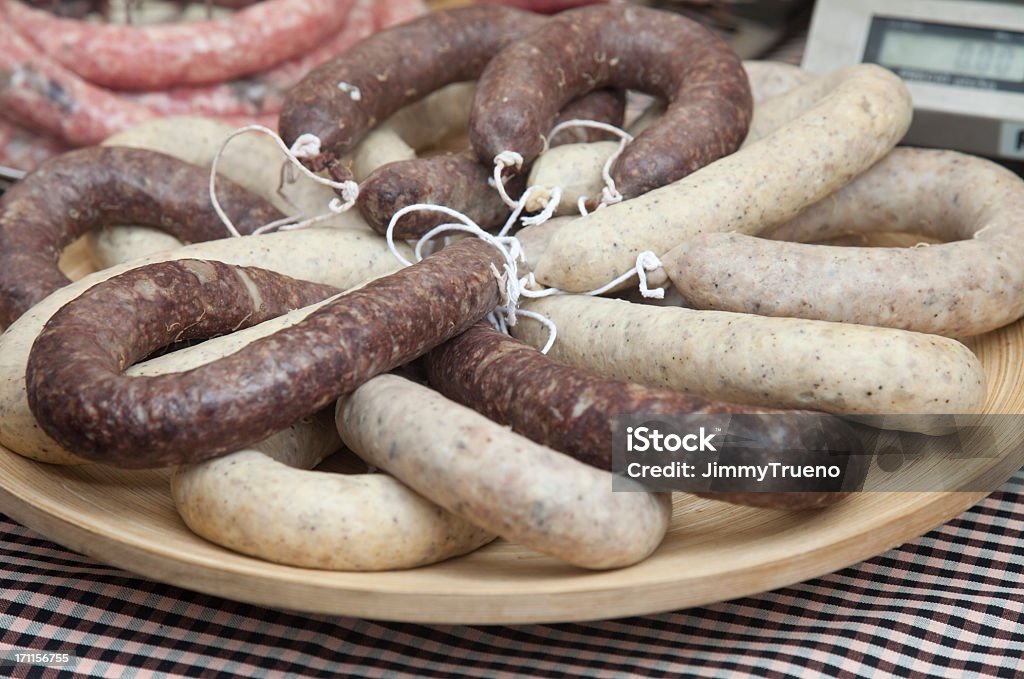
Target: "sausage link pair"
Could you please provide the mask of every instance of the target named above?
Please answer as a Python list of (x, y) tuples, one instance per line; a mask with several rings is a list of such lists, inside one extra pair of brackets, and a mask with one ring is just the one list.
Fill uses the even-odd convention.
[[(216, 276), (206, 265), (165, 263), (127, 273), (95, 286), (53, 316), (34, 343), (26, 371), (29, 405), (41, 427), (61, 445), (81, 457), (127, 467), (155, 467), (210, 458), (260, 439), (321, 407), (375, 375), (405, 363), (475, 323), (499, 303), (499, 289), (495, 271), (505, 263), (502, 253), (482, 240), (468, 239), (452, 245), (414, 265), (351, 292), (305, 318), (302, 322), (246, 346), (243, 350), (191, 372), (139, 380), (120, 375), (129, 364), (176, 340), (181, 328), (203, 328), (207, 303), (216, 307), (222, 295), (259, 298), (244, 274)], [(211, 332), (221, 332), (248, 322), (248, 315), (224, 307), (224, 328), (211, 321)], [(126, 312), (112, 320), (106, 311), (115, 303)], [(84, 336), (96, 338), (84, 344), (69, 339)], [(208, 302), (201, 301), (207, 289), (213, 295)]]
[(903, 231), (946, 242), (915, 248), (846, 247), (786, 242), (736, 234), (703, 234), (679, 245), (662, 260), (670, 279), (690, 304), (703, 308), (884, 326), (959, 337), (984, 333), (1024, 317), (1024, 180), (990, 161), (952, 151), (898, 148), (843, 188), (772, 231), (770, 237), (790, 241), (822, 241), (848, 234)]
[(341, 29), (308, 51), (281, 63), (263, 72), (249, 75), (226, 82), (207, 85), (176, 86), (167, 90), (135, 93), (130, 99), (164, 115), (247, 116), (259, 116), (279, 113), (286, 91), (297, 83), (313, 68), (342, 52), (374, 32), (377, 7), (383, 3), (376, 0), (355, 0)]
[(641, 90), (670, 100), (665, 114), (630, 143), (611, 171), (619, 192), (628, 199), (681, 178), (737, 148), (745, 136), (753, 107), (749, 84), (740, 61), (727, 45), (698, 23), (676, 14), (634, 6), (592, 6), (564, 12), (522, 40), (516, 41), (496, 55), (481, 75), (470, 123), (470, 140), (481, 162), (493, 166), (497, 155), (506, 151), (518, 152), (528, 164), (542, 152), (542, 136), (549, 130), (557, 112), (571, 100), (594, 89), (609, 86)]
[(650, 555), (662, 541), (671, 517), (671, 497), (669, 493), (613, 492), (611, 475), (509, 431), (503, 426), (414, 382), (392, 375), (382, 375), (363, 384), (347, 398), (339, 400), (336, 418), (343, 441), (364, 460), (385, 470), (446, 509), (509, 540), (585, 568), (606, 569), (632, 565)]
[[(612, 470), (612, 418), (627, 415), (659, 416), (736, 415), (736, 432), (730, 424), (730, 435), (738, 434), (741, 426), (752, 440), (748, 446), (764, 459), (744, 463), (782, 462), (795, 465), (828, 463), (845, 469), (841, 478), (805, 480), (798, 491), (792, 484), (785, 487), (791, 492), (766, 492), (774, 486), (753, 480), (744, 485), (743, 479), (730, 484), (730, 492), (720, 494), (709, 487), (704, 496), (748, 505), (792, 509), (827, 506), (860, 488), (867, 473), (869, 458), (864, 455), (857, 434), (838, 417), (804, 411), (781, 411), (717, 401), (663, 388), (656, 388), (606, 377), (554, 361), (532, 347), (480, 323), (430, 352), (426, 360), (429, 383), (442, 394), (537, 442), (566, 453), (586, 464), (607, 470)], [(809, 446), (810, 431), (818, 432), (826, 446)], [(718, 458), (719, 464), (728, 464), (729, 449), (723, 449)]]
[(155, 116), (154, 112), (142, 105), (88, 83), (42, 54), (10, 26), (5, 15), (15, 3), (0, 4), (0, 107), (6, 117), (33, 131), (57, 138), (73, 146), (97, 144), (118, 130), (136, 125)]
[[(52, 158), (0, 197), (0, 326), (7, 326), (31, 306), (69, 281), (57, 266), (61, 250), (86, 231), (113, 223), (147, 225), (165, 230), (185, 241), (207, 240), (227, 235), (224, 226), (210, 204), (208, 190), (209, 174), (201, 168), (157, 152), (129, 148), (109, 147), (80, 149)], [(224, 211), (238, 221), (238, 228), (245, 233), (282, 216), (272, 205), (229, 181), (222, 181), (219, 194)]]
[[(523, 307), (549, 317), (558, 327), (558, 338), (550, 352), (553, 359), (620, 379), (694, 393), (721, 400), (777, 408), (811, 409), (840, 415), (921, 414), (980, 413), (986, 401), (985, 374), (978, 358), (963, 343), (944, 337), (880, 327), (637, 304), (619, 300), (575, 295), (565, 295), (527, 301)], [(527, 318), (512, 327), (513, 335), (533, 346), (543, 346), (547, 339), (546, 328)]]

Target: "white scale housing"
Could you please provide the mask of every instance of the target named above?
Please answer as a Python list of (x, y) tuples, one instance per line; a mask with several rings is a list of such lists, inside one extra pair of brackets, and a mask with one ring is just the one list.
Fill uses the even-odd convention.
[(913, 124), (903, 142), (907, 144), (960, 150), (1005, 161), (1024, 161), (1024, 1), (1002, 2), (976, 0), (816, 0), (802, 66), (812, 71), (823, 73), (861, 62), (879, 63), (902, 76), (913, 97), (915, 111)]

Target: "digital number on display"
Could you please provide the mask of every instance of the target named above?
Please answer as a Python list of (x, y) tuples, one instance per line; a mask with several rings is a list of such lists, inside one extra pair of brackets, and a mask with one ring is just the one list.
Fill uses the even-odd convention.
[(977, 88), (1016, 91), (1024, 91), (1024, 33), (992, 29), (985, 29), (874, 16), (864, 55), (864, 61), (880, 64), (896, 72), (904, 79)]

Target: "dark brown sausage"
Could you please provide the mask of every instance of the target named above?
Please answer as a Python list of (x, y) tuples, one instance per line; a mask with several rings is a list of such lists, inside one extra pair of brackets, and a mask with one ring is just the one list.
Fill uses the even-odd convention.
[(501, 47), (537, 28), (547, 20), (542, 16), (498, 6), (475, 6), (431, 13), (423, 17), (374, 34), (341, 55), (315, 69), (288, 93), (280, 114), (279, 133), (289, 146), (301, 135), (311, 133), (321, 140), (321, 154), (306, 161), (312, 169), (319, 170), (333, 165), (377, 124), (401, 108), (450, 83), (474, 80), (480, 75), (488, 61)]
[[(781, 487), (749, 479), (719, 479), (709, 483), (698, 494), (739, 504), (793, 509), (826, 506), (841, 499), (862, 485), (870, 459), (862, 454), (858, 434), (838, 417), (805, 411), (783, 411), (715, 401), (680, 392), (621, 381), (558, 363), (533, 348), (480, 323), (426, 355), (426, 368), (430, 384), (447, 397), (468, 406), (527, 437), (568, 454), (581, 461), (603, 469), (612, 469), (612, 417), (635, 414), (647, 416), (701, 414), (738, 416), (729, 421), (729, 434), (753, 438), (759, 445), (721, 449), (719, 464), (758, 464), (773, 460), (800, 465), (828, 463), (846, 468), (839, 479), (801, 479), (799, 488), (788, 478), (787, 492), (769, 492)], [(807, 432), (815, 430), (829, 451), (808, 450)]]
[[(66, 449), (87, 459), (123, 467), (158, 467), (207, 459), (255, 442), (314, 412), (378, 374), (404, 364), (465, 329), (494, 308), (500, 297), (494, 269), (505, 263), (499, 250), (479, 239), (466, 239), (390, 276), (378, 279), (325, 305), (295, 325), (249, 344), (238, 352), (188, 372), (150, 377), (126, 377), (122, 373), (132, 362), (177, 339), (194, 323), (202, 335), (243, 324), (251, 310), (252, 270), (214, 272), (215, 265), (194, 260), (162, 263), (131, 271), (95, 286), (53, 315), (31, 348), (26, 374), (29, 405), (40, 426)], [(203, 320), (223, 313), (224, 320)]]
[[(0, 328), (7, 325), (48, 294), (70, 282), (57, 266), (61, 250), (90, 229), (111, 225), (142, 225), (161, 229), (189, 243), (230, 236), (211, 205), (208, 192), (209, 170), (156, 151), (123, 147), (92, 147), (69, 152), (48, 160), (5, 193), (0, 201)], [(271, 203), (222, 177), (218, 182), (218, 201), (242, 234), (283, 216)]]
[(696, 22), (674, 13), (628, 5), (604, 5), (567, 11), (555, 17), (527, 37), (509, 45), (493, 58), (480, 78), (470, 118), (470, 141), (482, 163), (493, 165), (495, 156), (503, 151), (519, 152), (528, 164), (542, 151), (541, 135), (549, 130), (555, 115), (568, 101), (595, 88), (612, 86), (643, 91), (668, 100), (666, 114), (635, 138), (618, 160), (612, 173), (620, 192), (628, 199), (675, 180), (737, 149), (746, 134), (752, 111), (752, 99), (748, 80), (739, 58), (719, 39)]
[[(228, 236), (224, 226), (210, 206), (208, 192), (209, 171), (156, 151), (117, 147), (97, 147), (68, 152), (43, 164), (11, 189), (0, 202), (0, 273), (4, 292), (10, 293), (10, 287), (40, 281), (40, 287), (57, 287), (68, 282), (57, 270), (56, 259), (63, 247), (90, 229), (109, 224), (142, 224), (165, 230), (188, 242)], [(218, 191), (222, 205), (230, 216), (240, 220), (240, 229), (247, 231), (282, 215), (270, 203), (230, 181), (222, 178)]]
[[(384, 234), (394, 213), (405, 207), (416, 204), (442, 205), (462, 212), (483, 228), (490, 229), (502, 225), (512, 212), (494, 188), (487, 184), (493, 172), (480, 163), (472, 150), (387, 163), (369, 174), (361, 184), (356, 204), (367, 223), (379, 233)], [(416, 239), (440, 224), (453, 221), (449, 215), (432, 211), (416, 211), (406, 214), (396, 222), (394, 234), (395, 239)], [(506, 186), (511, 195), (518, 195), (525, 187), (525, 177), (514, 177)]]
[[(488, 181), (493, 176), (493, 166), (480, 163), (472, 149), (464, 152), (418, 158), (390, 163), (372, 172), (361, 184), (357, 206), (369, 225), (382, 234), (386, 231), (393, 214), (404, 207), (415, 204), (430, 204), (447, 206), (465, 214), (485, 230), (495, 229), (503, 225), (512, 212)], [(625, 95), (621, 90), (604, 89), (595, 91), (569, 103), (558, 117), (558, 121), (579, 119), (592, 120), (621, 126), (625, 111)], [(394, 236), (399, 239), (416, 239), (437, 226), (452, 219), (446, 215), (428, 211), (406, 213), (395, 225)], [(591, 128), (572, 127), (559, 134), (551, 145), (606, 139), (609, 133)], [(527, 172), (523, 172), (507, 181), (506, 189), (511, 196), (518, 196), (524, 188)]]

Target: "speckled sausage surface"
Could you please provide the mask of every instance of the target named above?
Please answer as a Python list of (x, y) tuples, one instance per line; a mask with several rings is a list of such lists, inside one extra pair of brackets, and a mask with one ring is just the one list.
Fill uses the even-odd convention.
[[(793, 509), (824, 506), (841, 500), (848, 492), (828, 492), (840, 487), (859, 489), (866, 475), (868, 459), (862, 455), (858, 436), (844, 421), (829, 415), (774, 410), (712, 400), (682, 392), (636, 384), (556, 362), (534, 348), (483, 324), (478, 324), (427, 354), (426, 363), (430, 385), (442, 394), (539, 443), (568, 454), (586, 464), (606, 470), (612, 470), (612, 418), (639, 413), (646, 416), (708, 414), (745, 416), (745, 432), (758, 443), (750, 445), (767, 461), (783, 461), (794, 464), (814, 464), (826, 459), (832, 464), (842, 464), (846, 471), (842, 479), (809, 479), (801, 492), (769, 493), (761, 483), (748, 481), (747, 493), (731, 493), (721, 498), (742, 504)], [(807, 435), (813, 426), (822, 434), (829, 447), (808, 450)], [(726, 463), (724, 448), (718, 462)]]
[[(457, 210), (469, 217), (485, 230), (497, 228), (504, 224), (512, 212), (489, 182), (493, 174), (493, 166), (480, 163), (472, 149), (462, 152), (416, 158), (384, 165), (368, 176), (361, 184), (357, 206), (367, 222), (380, 233), (385, 233), (392, 215), (406, 206), (417, 204), (441, 205)], [(571, 102), (559, 116), (558, 120), (590, 120), (620, 126), (626, 109), (622, 91), (598, 90)], [(401, 239), (418, 238), (434, 227), (451, 220), (449, 216), (437, 212), (417, 211), (404, 215), (395, 225), (394, 236)], [(597, 141), (609, 133), (589, 128), (575, 127), (565, 130), (550, 142), (554, 146), (575, 141)], [(511, 178), (506, 185), (506, 192), (517, 197), (526, 186), (525, 174)]]
[(719, 39), (701, 25), (678, 14), (641, 7), (602, 5), (563, 12), (526, 38), (509, 45), (491, 60), (480, 79), (470, 122), (470, 141), (482, 163), (493, 165), (495, 157), (503, 151), (518, 152), (529, 164), (542, 151), (542, 136), (547, 134), (557, 112), (569, 101), (594, 88), (613, 86), (645, 91), (671, 101), (664, 115), (631, 142), (611, 171), (620, 192), (628, 199), (676, 180), (736, 149), (745, 137), (753, 105), (748, 80), (738, 57)]
[[(994, 162), (952, 151), (898, 148), (843, 188), (772, 232), (772, 238), (801, 241), (821, 241), (847, 234), (904, 231), (944, 242), (923, 247), (899, 248), (829, 246), (768, 240), (740, 234), (704, 234), (679, 245), (662, 259), (666, 271), (681, 294), (695, 307), (779, 316), (789, 316), (893, 327), (957, 337), (983, 333), (1010, 323), (1024, 315), (1024, 180)], [(714, 255), (728, 251), (728, 258)]]
[(171, 482), (171, 494), (179, 514), (193, 532), (228, 549), (278, 563), (314, 569), (368, 571), (413, 568), (467, 553), (493, 539), (494, 535), (436, 506), (389, 475), (377, 473), (337, 473), (312, 470), (323, 459), (341, 446), (331, 409), (294, 425), (248, 449), (176, 470)]
[[(94, 228), (114, 224), (140, 224), (159, 228), (187, 241), (207, 240), (227, 236), (225, 228), (210, 204), (208, 192), (209, 174), (201, 168), (153, 151), (115, 147), (79, 149), (51, 159), (0, 197), (0, 326), (6, 326), (49, 293), (70, 282), (57, 266), (60, 252), (77, 237)], [(270, 203), (225, 179), (220, 183), (218, 195), (227, 214), (237, 221), (239, 230), (247, 232), (282, 216)]]
[[(113, 384), (126, 367), (159, 349), (183, 341), (200, 340), (267, 320), (288, 311), (321, 301), (337, 292), (333, 287), (295, 280), (269, 271), (198, 260), (181, 260), (140, 267), (96, 286), (56, 314), (34, 343), (25, 375), (29, 405), (43, 429), (69, 450), (87, 448), (100, 454), (101, 461), (118, 464), (119, 456), (106, 454), (116, 450), (131, 463), (137, 454), (143, 467), (150, 451), (137, 432), (142, 428), (158, 439), (178, 428), (189, 430), (188, 439), (205, 430), (216, 440), (221, 437), (219, 415), (232, 411), (232, 400), (246, 401), (254, 397), (261, 379), (245, 370), (207, 387), (174, 374), (177, 390), (164, 392), (164, 399), (150, 399), (144, 388), (134, 392), (148, 378), (121, 378), (130, 384)], [(135, 434), (135, 439), (119, 447), (107, 442)], [(265, 371), (268, 366), (255, 364), (254, 371)], [(275, 430), (261, 430), (263, 439)], [(104, 410), (112, 415), (105, 420), (100, 419)]]
[[(217, 305), (223, 294), (239, 298), (232, 303), (242, 310), (259, 303), (260, 294), (242, 273), (214, 277), (205, 264), (162, 263), (131, 271), (95, 286), (51, 317), (31, 349), (26, 375), (29, 405), (41, 427), (69, 451), (84, 458), (124, 467), (156, 467), (207, 459), (254, 442), (315, 411), (373, 376), (408, 362), (482, 318), (499, 302), (499, 289), (493, 269), (504, 264), (500, 251), (482, 241), (469, 239), (450, 246), (416, 264), (344, 295), (295, 325), (246, 346), (243, 350), (189, 373), (132, 379), (121, 374), (128, 365), (177, 339), (181, 328), (204, 328), (208, 315), (218, 333), (249, 321), (249, 312), (207, 305), (202, 296), (208, 289), (213, 295), (208, 305)], [(126, 311), (113, 320), (107, 311), (114, 303)], [(70, 341), (89, 336), (89, 343)], [(217, 286), (231, 286), (221, 294)]]
[[(869, 326), (636, 304), (614, 299), (567, 295), (527, 301), (524, 308), (544, 314), (557, 324), (558, 338), (549, 354), (556, 360), (616, 378), (705, 395), (716, 399), (780, 408), (804, 408), (839, 414), (939, 414), (980, 412), (986, 397), (985, 377), (979, 359), (962, 343), (940, 336)], [(526, 317), (513, 327), (513, 334), (533, 346), (542, 346), (547, 339), (546, 328)]]
[(535, 443), (421, 385), (396, 376), (382, 375), (362, 385), (349, 397), (339, 401), (336, 419), (343, 441), (367, 462), (386, 470), (438, 504), (476, 524), (522, 545), (588, 569), (620, 568), (637, 562), (651, 554), (664, 537), (671, 515), (670, 495), (638, 492), (613, 492), (611, 474), (584, 464), (550, 448)]
[(556, 187), (561, 190), (561, 198), (555, 213), (559, 216), (579, 216), (578, 200), (582, 198), (590, 202), (595, 196), (599, 196), (605, 185), (603, 170), (608, 158), (619, 149), (620, 145), (618, 141), (600, 141), (587, 143), (571, 143), (551, 148), (541, 155), (532, 165), (527, 183), (530, 187), (536, 185), (551, 191)]
[(311, 167), (324, 168), (336, 162), (378, 123), (405, 106), (450, 83), (476, 79), (498, 49), (541, 25), (546, 20), (539, 15), (498, 6), (485, 5), (436, 12), (375, 34), (338, 57), (316, 68), (288, 93), (280, 114), (279, 132), (288, 145), (302, 134), (315, 134), (321, 141), (322, 154), (308, 161)]
[[(0, 3), (0, 107), (6, 117), (35, 132), (49, 136), (75, 147), (98, 144), (111, 135), (159, 116), (160, 112), (123, 93), (106, 89), (84, 79), (55, 61), (12, 28), (4, 16), (7, 8), (20, 3), (13, 2), (8, 4)], [(244, 124), (259, 123), (272, 127), (276, 124), (276, 114), (251, 110), (244, 113), (218, 112), (217, 117), (237, 127)], [(203, 93), (194, 93), (202, 99)]]
[[(883, 157), (901, 139), (910, 123), (913, 105), (903, 82), (894, 74), (876, 65), (860, 64), (822, 78), (826, 91), (812, 106), (764, 138), (672, 184), (575, 219), (561, 218), (533, 228), (552, 232), (533, 270), (540, 284), (578, 292), (596, 289), (635, 266), (637, 255), (648, 249), (660, 256), (687, 239), (704, 232), (728, 232), (755, 233), (793, 218), (800, 210), (834, 192)], [(819, 87), (817, 79), (782, 96), (799, 96), (803, 87)]]
[[(26, 391), (25, 376), (31, 346), (47, 321), (63, 306), (96, 284), (144, 264), (177, 259), (210, 259), (238, 265), (270, 269), (293, 277), (322, 283), (346, 290), (372, 279), (395, 272), (401, 266), (382, 238), (367, 231), (314, 228), (295, 231), (202, 242), (163, 252), (96, 272), (55, 291), (24, 314), (0, 335), (0, 445), (16, 453), (47, 463), (78, 464), (86, 461), (64, 449), (40, 428), (29, 408)], [(290, 325), (300, 319), (288, 314), (257, 326), (212, 339), (168, 355), (175, 357), (174, 369), (186, 370), (236, 351), (253, 339), (270, 333), (267, 328), (276, 324)], [(159, 358), (131, 366), (126, 374), (157, 374), (149, 371)], [(412, 251), (401, 242), (396, 247), (409, 259)]]

